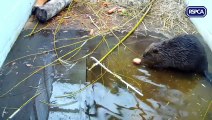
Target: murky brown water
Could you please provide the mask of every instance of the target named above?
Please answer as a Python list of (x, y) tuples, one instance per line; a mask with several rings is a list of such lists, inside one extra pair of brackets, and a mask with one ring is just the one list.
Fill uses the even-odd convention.
[[(32, 97), (37, 90), (43, 93), (32, 104), (23, 108), (15, 117), (25, 119), (31, 117), (53, 120), (63, 119), (82, 120), (156, 120), (171, 120), (175, 119), (186, 120), (197, 120), (201, 119), (212, 120), (212, 104), (206, 113), (209, 103), (212, 99), (212, 86), (201, 76), (193, 74), (185, 74), (172, 71), (149, 69), (141, 65), (137, 66), (132, 63), (133, 58), (140, 57), (145, 48), (151, 43), (160, 40), (149, 36), (136, 36), (134, 35), (125, 41), (126, 46), (120, 45), (119, 48), (106, 58), (103, 62), (104, 65), (124, 79), (128, 83), (136, 88), (143, 96), (138, 94), (121, 82), (111, 74), (106, 72), (99, 66), (95, 67), (92, 71), (86, 71), (86, 67), (89, 68), (94, 62), (90, 57), (77, 62), (73, 61), (65, 60), (60, 64), (50, 66), (46, 68), (38, 74), (34, 75), (30, 80), (24, 82), (19, 86), (15, 87), (6, 97), (1, 97), (0, 101), (1, 115), (0, 119), (6, 119), (19, 107)], [(10, 89), (21, 80), (34, 71), (37, 67), (51, 62), (55, 59), (55, 55), (52, 53), (17, 61), (0, 72), (0, 89), (1, 95)], [(23, 35), (19, 39), (9, 56), (9, 61), (15, 58), (42, 50), (50, 49), (52, 45), (51, 30), (31, 38), (25, 39)], [(106, 35), (107, 42), (103, 41), (101, 45), (92, 55), (99, 60), (104, 55), (118, 42), (113, 35)], [(98, 37), (93, 40), (88, 41), (85, 45), (74, 58), (74, 60), (78, 59), (92, 51), (100, 41), (102, 37)], [(77, 37), (86, 35), (85, 31), (75, 31), (63, 32), (61, 31), (60, 35), (61, 39), (65, 37), (70, 38)], [(81, 43), (58, 51), (59, 56), (61, 56), (81, 45)], [(63, 40), (57, 42), (57, 47), (70, 44), (77, 41)], [(212, 74), (212, 56), (210, 51), (207, 51), (209, 59), (209, 69)], [(125, 34), (115, 33), (121, 39)], [(105, 75), (95, 83), (93, 82), (102, 75)], [(27, 48), (26, 46), (33, 46), (32, 51)], [(50, 103), (49, 107), (42, 102)], [(32, 68), (28, 66), (32, 64)], [(72, 53), (68, 58), (75, 53)], [(152, 33), (150, 35), (157, 35)], [(14, 109), (7, 109), (9, 108), (16, 108)], [(92, 83), (92, 85), (86, 86)]]
[[(105, 118), (112, 119), (130, 119), (134, 120), (141, 119), (165, 119), (170, 120), (174, 119), (193, 120), (197, 120), (204, 119), (208, 120), (212, 119), (212, 106), (206, 115), (205, 114), (210, 101), (212, 100), (212, 87), (202, 76), (194, 74), (188, 74), (180, 73), (175, 71), (159, 70), (148, 69), (141, 65), (137, 66), (132, 63), (132, 59), (140, 56), (147, 46), (151, 43), (158, 40), (157, 38), (147, 37), (131, 36), (125, 43), (128, 49), (122, 45), (114, 52), (103, 62), (105, 66), (123, 78), (127, 82), (132, 85), (140, 91), (144, 96), (139, 95), (129, 88), (112, 75), (110, 73), (106, 73), (98, 82), (104, 85), (108, 89), (108, 95), (104, 96), (106, 100), (98, 101), (100, 102), (96, 104), (104, 104), (105, 106), (100, 105), (97, 109), (104, 109), (104, 113), (96, 113), (101, 114), (105, 113)], [(98, 66), (91, 71), (87, 71), (87, 78), (90, 83), (95, 80), (105, 72), (102, 68)], [(99, 58), (106, 53), (107, 49), (105, 46), (100, 53), (96, 53), (95, 57)], [(93, 64), (93, 61), (88, 59), (88, 68)], [(115, 111), (111, 108), (111, 104), (115, 105), (117, 111)], [(131, 104), (133, 100), (138, 101), (133, 105)], [(123, 97), (124, 91), (128, 93), (125, 97)], [(110, 94), (117, 97), (114, 99), (112, 96), (110, 99)], [(128, 48), (130, 49), (135, 52), (131, 52)], [(109, 99), (111, 101), (105, 101)]]

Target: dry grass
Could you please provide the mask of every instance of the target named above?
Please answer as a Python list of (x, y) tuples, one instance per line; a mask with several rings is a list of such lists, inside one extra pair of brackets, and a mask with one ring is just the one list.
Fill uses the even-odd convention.
[[(145, 19), (143, 23), (137, 30), (137, 32), (138, 34), (144, 31), (146, 31), (160, 33), (164, 34), (166, 37), (170, 38), (177, 35), (182, 34), (190, 34), (197, 33), (197, 32), (193, 25), (186, 15), (185, 14), (186, 5), (185, 4), (183, 0), (156, 0), (150, 12), (146, 18)], [(135, 0), (133, 1), (138, 1), (133, 3), (128, 2), (133, 0), (124, 0), (126, 1), (122, 3), (118, 3), (121, 5), (125, 5), (123, 6), (128, 7), (127, 9), (129, 13), (134, 14), (133, 16), (139, 12), (143, 7), (144, 5), (150, 1), (151, 0), (142, 0), (144, 1), (143, 3), (139, 2), (139, 0)], [(132, 26), (133, 25), (129, 24), (124, 28), (128, 28)], [(109, 0), (107, 1), (112, 1), (116, 3), (117, 0)], [(135, 4), (134, 6), (130, 6), (130, 4)]]
[(145, 21), (144, 21), (147, 27), (148, 28), (152, 31), (158, 32), (164, 34), (168, 37), (172, 37), (181, 34), (191, 34), (196, 32), (196, 30), (191, 22), (187, 17), (185, 14), (185, 11), (186, 7), (184, 2), (179, 0), (157, 0), (152, 8), (150, 12), (149, 17), (146, 18)]
[[(68, 14), (63, 18), (65, 18), (63, 23), (61, 26), (62, 29), (81, 29), (90, 31), (92, 29), (94, 30), (94, 34), (104, 34), (108, 33), (111, 29), (116, 28), (123, 31), (130, 31), (133, 27), (139, 20), (142, 15), (140, 13), (145, 6), (150, 2), (150, 0), (106, 0), (109, 6), (106, 7), (102, 5), (106, 2), (103, 0), (77, 0), (73, 5), (72, 10), (67, 13), (67, 10), (64, 10), (50, 21), (48, 22), (49, 26), (45, 28), (53, 28), (57, 25), (57, 21), (65, 14)], [(192, 34), (197, 32), (190, 20), (189, 20), (185, 14), (185, 10), (186, 6), (183, 0), (156, 0), (150, 12), (147, 16), (143, 22), (136, 31), (137, 34), (142, 34), (148, 32), (146, 31), (152, 32), (161, 33), (165, 35), (166, 37), (170, 38), (177, 35), (182, 34)], [(112, 14), (107, 14), (107, 11), (116, 6), (121, 7), (127, 10), (124, 13), (116, 12)], [(45, 25), (39, 25), (38, 28), (41, 28), (45, 26)], [(130, 1), (135, 1), (131, 3)]]

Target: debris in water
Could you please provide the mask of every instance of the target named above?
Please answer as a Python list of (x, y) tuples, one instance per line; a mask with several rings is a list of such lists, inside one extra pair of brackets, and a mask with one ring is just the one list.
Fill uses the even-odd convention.
[(134, 77), (144, 82), (149, 83), (156, 86), (164, 88), (166, 88), (166, 86), (162, 84), (158, 84), (150, 80), (146, 77), (144, 76), (140, 76), (134, 75)]
[(6, 113), (6, 107), (4, 107), (4, 109), (2, 113), (2, 117), (3, 119), (4, 115), (8, 113), (7, 111)]
[(139, 69), (137, 70), (143, 73), (147, 76), (151, 76), (151, 75), (147, 70), (141, 69)]
[(207, 87), (203, 84), (200, 84), (204, 87)]
[(27, 67), (32, 67), (34, 65), (30, 64), (26, 64)]

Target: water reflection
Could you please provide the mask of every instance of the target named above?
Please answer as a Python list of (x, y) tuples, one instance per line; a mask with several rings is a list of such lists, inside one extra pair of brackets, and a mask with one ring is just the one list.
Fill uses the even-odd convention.
[[(205, 113), (211, 99), (212, 99), (212, 95), (210, 92), (212, 88), (202, 76), (195, 74), (187, 74), (174, 71), (149, 69), (144, 66), (136, 66), (132, 63), (132, 59), (139, 56), (133, 53), (125, 47), (120, 46), (117, 51), (112, 53), (104, 62), (104, 65), (117, 74), (130, 84), (141, 91), (144, 96), (140, 96), (130, 89), (111, 74), (107, 73), (97, 82), (80, 92), (71, 97), (57, 98), (59, 96), (77, 91), (78, 90), (85, 87), (89, 83), (91, 83), (98, 78), (105, 72), (101, 67), (97, 66), (91, 71), (87, 71), (87, 77), (88, 83), (82, 84), (75, 84), (55, 82), (54, 81), (52, 95), (50, 102), (56, 104), (61, 104), (61, 106), (54, 106), (50, 108), (49, 119), (74, 119), (85, 120), (89, 119), (94, 120), (150, 120), (166, 120), (183, 119), (187, 120), (202, 119)], [(135, 37), (131, 36), (126, 44), (130, 49), (137, 53), (141, 54), (149, 44), (150, 44), (157, 39), (146, 36), (148, 37)], [(93, 55), (98, 58), (98, 59), (108, 51), (105, 47)], [(93, 60), (87, 59), (87, 66), (89, 67), (93, 64)], [(205, 119), (208, 120), (212, 119), (210, 115), (212, 111), (209, 111)], [(131, 44), (132, 41), (136, 41), (136, 43)], [(114, 37), (109, 39), (113, 41)]]
[[(73, 97), (61, 98), (57, 98), (58, 96), (72, 92), (75, 92), (86, 85), (74, 84), (67, 84), (55, 82), (53, 85), (53, 93), (51, 99), (50, 98), (51, 103), (57, 104), (62, 106), (52, 107), (50, 112), (49, 119), (57, 118), (57, 114), (60, 114), (60, 119), (62, 114), (64, 119), (76, 116), (75, 119), (88, 119), (107, 120), (111, 118), (122, 119), (134, 119), (138, 120), (143, 119), (148, 119), (152, 118), (159, 119), (165, 118), (171, 116), (171, 117), (176, 116), (176, 109), (172, 108), (168, 105), (163, 103), (158, 102), (153, 99), (147, 99), (150, 105), (147, 104), (136, 97), (133, 92), (130, 92), (126, 89), (121, 88), (117, 88), (117, 93), (113, 94), (110, 89), (106, 87), (100, 83), (96, 83), (80, 93)], [(54, 109), (60, 109), (61, 111), (60, 113), (54, 112)], [(72, 111), (76, 111), (75, 113)]]
[(119, 119), (125, 120), (134, 119), (132, 120), (151, 119), (185, 119), (192, 118), (196, 118), (193, 116), (198, 116), (199, 112), (194, 110), (191, 112), (189, 107), (192, 107), (188, 97), (186, 101), (186, 95), (180, 91), (175, 89), (170, 89), (164, 88), (160, 89), (159, 93), (155, 95), (156, 99), (152, 97), (145, 100), (145, 101), (138, 98), (136, 96), (133, 92), (129, 92), (126, 88), (116, 88), (117, 92), (114, 94), (111, 89), (106, 87), (100, 83), (96, 83), (86, 89), (86, 90), (79, 93), (72, 97), (58, 98), (57, 97), (65, 94), (77, 91), (86, 86), (84, 83), (83, 85), (77, 84), (69, 84), (54, 82), (53, 87), (53, 93), (50, 102), (55, 104), (59, 106), (54, 106), (50, 108), (49, 119), (72, 119), (87, 120), (87, 119), (98, 120)]

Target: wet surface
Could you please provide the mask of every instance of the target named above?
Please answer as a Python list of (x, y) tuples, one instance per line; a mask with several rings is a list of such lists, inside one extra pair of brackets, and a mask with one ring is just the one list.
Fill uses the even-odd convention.
[[(25, 102), (31, 98), (37, 91), (37, 89), (39, 86), (45, 85), (44, 81), (45, 77), (44, 70), (42, 70), (37, 74), (34, 75), (27, 80), (23, 82), (16, 87), (13, 87), (16, 85), (27, 77), (31, 73), (37, 69), (45, 64), (45, 62), (52, 58), (52, 54), (45, 54), (41, 55), (34, 56), (21, 60), (12, 62), (6, 66), (3, 66), (1, 70), (0, 81), (0, 95), (1, 93), (0, 102), (0, 112), (1, 114), (0, 119), (6, 119)], [(6, 63), (17, 58), (22, 56), (41, 52), (52, 48), (52, 44), (48, 44), (50, 43), (50, 41), (45, 39), (48, 37), (41, 35), (43, 36), (34, 36), (30, 38), (24, 38), (24, 35), (30, 31), (26, 31), (21, 34), (13, 47), (10, 52), (5, 62)], [(33, 106), (34, 102), (30, 102), (29, 104), (22, 109), (22, 112), (18, 112), (16, 116), (13, 117), (13, 119), (28, 119), (31, 114), (33, 110)], [(49, 99), (44, 97), (43, 97), (43, 99)]]
[[(126, 110), (122, 111), (119, 117), (112, 115), (114, 114), (107, 115), (112, 117), (124, 119), (134, 119), (133, 117), (138, 116), (135, 119), (187, 119), (185, 120), (192, 119), (202, 119), (210, 102), (212, 98), (212, 94), (210, 92), (212, 89), (211, 85), (206, 81), (204, 77), (196, 74), (189, 74), (181, 73), (176, 71), (158, 70), (149, 69), (144, 66), (136, 66), (132, 64), (132, 58), (138, 57), (124, 47), (120, 47), (118, 51), (112, 54), (104, 63), (110, 70), (116, 73), (129, 83), (134, 86), (142, 92), (145, 96), (140, 96), (134, 92), (121, 82), (112, 75), (106, 74), (99, 82), (103, 84), (111, 90), (107, 93), (118, 95), (120, 95), (120, 89), (123, 89), (127, 91), (131, 91), (131, 95), (135, 96), (136, 101), (143, 101), (146, 105), (145, 107), (136, 105), (130, 107)], [(142, 53), (148, 45), (152, 42), (157, 40), (150, 37), (146, 37), (144, 39), (134, 36), (127, 40), (125, 44), (134, 51), (138, 53)], [(90, 74), (88, 72), (88, 79), (91, 81), (96, 79), (99, 75), (104, 73), (100, 67), (94, 69)], [(126, 105), (122, 104), (117, 105), (114, 101), (117, 110), (121, 109)], [(204, 119), (211, 119), (211, 113), (212, 111), (210, 107), (210, 111)], [(209, 64), (211, 68), (211, 53), (208, 53)], [(127, 101), (128, 97), (124, 98), (118, 97), (119, 101)], [(102, 109), (107, 108), (106, 111), (110, 110), (110, 106), (105, 105)], [(131, 43), (132, 41), (136, 41), (136, 43)], [(92, 66), (92, 62), (88, 65)], [(139, 113), (137, 109), (141, 110)], [(152, 109), (151, 113), (149, 109)]]
[[(52, 92), (52, 85), (53, 79), (58, 77), (63, 79), (63, 76), (68, 77), (70, 82), (73, 77), (80, 78), (83, 83), (86, 79), (86, 62), (80, 62), (84, 64), (76, 65), (73, 72), (68, 71), (67, 68), (71, 66), (67, 65), (63, 65), (59, 66), (56, 62), (50, 65), (56, 58), (54, 51), (54, 46), (53, 41), (52, 30), (43, 31), (33, 36), (29, 37), (24, 36), (32, 31), (30, 30), (26, 30), (21, 33), (10, 52), (0, 72), (0, 112), (1, 114), (0, 119), (7, 119), (11, 115), (28, 100), (37, 93), (41, 93), (37, 98), (32, 100), (25, 106), (20, 110), (22, 111), (14, 115), (13, 119), (24, 119), (22, 120), (31, 119), (39, 119), (43, 120), (48, 118), (49, 110), (49, 106), (40, 101), (44, 101), (48, 103)], [(74, 37), (79, 37), (85, 35), (86, 33), (85, 31), (75, 30), (71, 30), (68, 32), (64, 30), (59, 32), (57, 36), (59, 40), (61, 36), (69, 38)], [(72, 49), (70, 46), (69, 49), (65, 49), (61, 48), (58, 54), (60, 55), (60, 51), (64, 51)], [(64, 44), (56, 42), (56, 46), (65, 45), (68, 43), (64, 43)], [(79, 73), (80, 70), (83, 75), (76, 74), (75, 76), (71, 74)], [(13, 60), (21, 57), (25, 57), (25, 58), (14, 61)], [(56, 68), (58, 72), (54, 72)], [(42, 67), (46, 65), (49, 67)]]
[[(57, 49), (57, 53), (59, 57), (76, 48), (82, 46), (79, 52), (75, 55), (76, 51), (66, 56), (57, 63), (47, 67), (31, 77), (6, 95), (0, 98), (0, 113), (5, 113), (0, 119), (5, 119), (15, 111), (19, 107), (36, 93), (41, 92), (39, 96), (22, 109), (13, 119), (47, 119), (51, 120), (56, 119), (91, 120), (138, 120), (143, 119), (166, 120), (181, 119), (186, 120), (203, 119), (208, 120), (212, 119), (212, 107), (210, 107), (208, 113), (206, 114), (207, 107), (212, 99), (212, 86), (206, 81), (204, 77), (196, 74), (187, 74), (174, 71), (149, 69), (142, 65), (134, 65), (132, 62), (133, 58), (141, 56), (147, 46), (153, 42), (159, 41), (164, 36), (151, 33), (146, 36), (141, 36), (133, 35), (124, 42), (125, 46), (121, 45), (111, 54), (104, 60), (103, 64), (108, 68), (134, 87), (144, 95), (142, 96), (138, 94), (121, 82), (115, 77), (98, 66), (89, 71), (85, 68), (90, 68), (94, 61), (89, 57), (93, 56), (99, 59), (107, 53), (118, 41), (113, 35), (109, 35), (105, 36), (107, 42), (100, 42), (103, 37), (97, 37), (85, 43), (85, 38), (67, 40), (71, 38), (81, 37), (87, 34), (87, 32), (81, 31), (61, 31), (58, 35), (56, 45), (58, 47), (72, 44), (78, 41), (82, 41), (81, 43), (61, 49)], [(54, 51), (48, 53), (13, 62), (1, 70), (0, 81), (0, 93), (3, 94), (21, 80), (26, 77), (32, 72), (41, 66), (46, 65), (55, 60), (56, 56)], [(21, 56), (53, 49), (52, 31), (48, 30), (35, 36), (27, 38), (23, 37), (28, 31), (22, 33), (9, 55), (5, 63)], [(211, 52), (208, 51), (209, 69), (211, 69)], [(126, 34), (115, 32), (120, 39)], [(92, 54), (85, 59), (85, 56), (92, 51)], [(95, 50), (97, 43), (101, 43), (99, 47)]]

